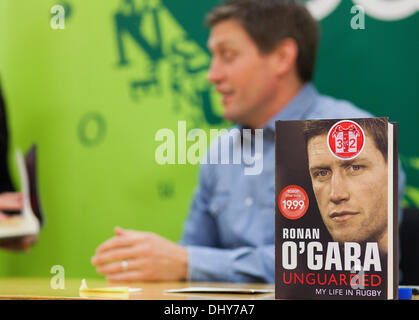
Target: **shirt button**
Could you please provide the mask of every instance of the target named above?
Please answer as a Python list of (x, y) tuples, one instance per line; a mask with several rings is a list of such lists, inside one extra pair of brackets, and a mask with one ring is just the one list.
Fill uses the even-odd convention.
[(245, 200), (245, 204), (248, 208), (249, 207), (253, 204), (253, 198), (251, 197), (247, 197)]

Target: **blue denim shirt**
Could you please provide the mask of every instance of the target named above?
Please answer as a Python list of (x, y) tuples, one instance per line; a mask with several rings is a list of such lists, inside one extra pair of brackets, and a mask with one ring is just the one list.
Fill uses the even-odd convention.
[[(274, 248), (275, 238), (275, 139), (275, 120), (300, 120), (326, 118), (351, 118), (372, 117), (370, 113), (359, 109), (348, 102), (320, 95), (311, 83), (305, 85), (298, 95), (263, 128), (263, 171), (258, 175), (244, 175), (244, 169), (248, 164), (202, 164), (200, 168), (199, 181), (185, 226), (181, 244), (188, 248), (188, 279), (194, 281), (245, 282), (264, 282), (273, 283), (275, 278), (274, 263), (275, 252)], [(402, 195), (404, 183), (404, 175), (401, 171), (399, 188)], [(235, 145), (230, 144), (230, 156)]]

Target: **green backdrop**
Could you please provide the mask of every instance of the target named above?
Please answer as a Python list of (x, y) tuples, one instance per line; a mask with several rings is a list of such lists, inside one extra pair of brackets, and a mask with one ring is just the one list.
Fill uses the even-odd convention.
[[(0, 252), (0, 276), (36, 276), (49, 277), (52, 265), (63, 265), (67, 277), (98, 277), (89, 261), (99, 243), (113, 235), (114, 225), (133, 229), (154, 231), (175, 241), (179, 240), (196, 182), (198, 165), (158, 165), (155, 159), (155, 150), (162, 143), (155, 140), (155, 133), (162, 128), (177, 130), (178, 120), (186, 120), (188, 129), (199, 128), (208, 129), (229, 126), (221, 119), (219, 98), (206, 80), (210, 57), (206, 44), (208, 33), (202, 23), (205, 13), (218, 1), (164, 0), (64, 1), (0, 0), (0, 78), (6, 101), (12, 151), (17, 148), (25, 150), (33, 143), (37, 143), (39, 151), (39, 183), (43, 207), (47, 221), (36, 246), (28, 253)], [(387, 116), (400, 123), (400, 156), (409, 179), (404, 205), (419, 207), (419, 148), (416, 124), (419, 118), (419, 60), (419, 14), (413, 13), (394, 19), (377, 18), (366, 12), (364, 29), (351, 29), (353, 1), (335, 1), (336, 7), (321, 18), (322, 36), (315, 81), (320, 92), (349, 100), (379, 116)], [(64, 10), (64, 29), (54, 29), (58, 13), (50, 9), (59, 4)], [(13, 153), (9, 162), (16, 183), (18, 179)], [(311, 4), (319, 5), (324, 0), (311, 0)]]

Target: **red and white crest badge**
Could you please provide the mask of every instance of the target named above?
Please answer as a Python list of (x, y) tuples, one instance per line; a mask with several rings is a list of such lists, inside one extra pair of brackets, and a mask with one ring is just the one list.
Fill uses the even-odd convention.
[(329, 131), (327, 137), (327, 141), (328, 147), (331, 153), (336, 157), (343, 160), (349, 160), (354, 158), (359, 155), (363, 148), (365, 143), (365, 135), (363, 130), (356, 122), (349, 120), (342, 120), (333, 125)]

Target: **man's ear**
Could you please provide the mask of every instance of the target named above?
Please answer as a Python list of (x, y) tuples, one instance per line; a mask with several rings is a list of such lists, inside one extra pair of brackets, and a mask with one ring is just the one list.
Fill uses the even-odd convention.
[(273, 52), (273, 67), (276, 72), (278, 76), (283, 76), (292, 72), (297, 73), (297, 64), (298, 50), (298, 46), (295, 40), (291, 38), (285, 38), (276, 46)]

